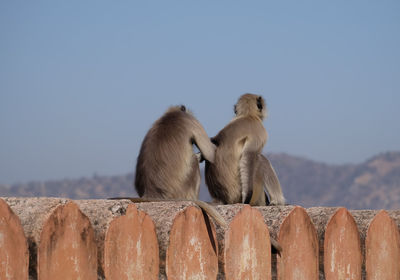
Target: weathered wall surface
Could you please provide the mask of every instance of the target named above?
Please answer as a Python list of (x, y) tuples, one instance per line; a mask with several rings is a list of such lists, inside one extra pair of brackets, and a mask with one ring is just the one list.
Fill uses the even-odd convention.
[[(400, 280), (400, 211), (375, 211), (369, 210), (349, 211), (344, 208), (329, 208), (317, 207), (305, 209), (298, 206), (270, 207), (252, 207), (240, 204), (215, 207), (228, 223), (226, 229), (215, 224), (192, 202), (165, 202), (133, 204), (126, 200), (117, 201), (103, 200), (71, 200), (55, 198), (1, 198), (0, 203), (0, 279), (192, 279), (376, 279)], [(271, 253), (270, 237), (278, 241), (283, 249), (281, 256)]]

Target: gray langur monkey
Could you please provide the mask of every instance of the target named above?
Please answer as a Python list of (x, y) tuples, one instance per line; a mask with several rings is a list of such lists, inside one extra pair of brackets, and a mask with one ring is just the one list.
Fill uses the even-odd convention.
[[(214, 162), (206, 162), (205, 173), (206, 182), (210, 193), (214, 200), (223, 204), (246, 203), (257, 206), (262, 206), (270, 204), (275, 205), (284, 205), (285, 201), (278, 178), (272, 166), (267, 158), (261, 154), (262, 150), (267, 140), (267, 132), (263, 125), (263, 119), (267, 116), (267, 111), (264, 100), (261, 96), (253, 94), (243, 94), (234, 107), (235, 117), (216, 136), (212, 138), (212, 142), (217, 146)], [(264, 191), (264, 190), (269, 194), (270, 202)]]
[[(278, 178), (272, 166), (267, 158), (261, 154), (263, 146), (265, 145), (268, 136), (266, 130), (263, 125), (263, 119), (267, 116), (267, 111), (264, 99), (260, 96), (252, 94), (243, 94), (234, 107), (234, 110), (236, 115), (233, 120), (220, 131), (216, 136), (212, 138), (212, 142), (217, 146), (215, 153), (215, 157), (214, 162), (206, 161), (205, 172), (206, 183), (210, 193), (214, 201), (225, 204), (244, 203), (248, 203), (251, 205), (263, 206), (268, 204), (268, 198), (264, 191), (264, 187), (271, 199), (271, 203), (283, 205), (285, 201)], [(272, 251), (281, 254), (282, 248), (279, 243), (271, 237)]]
[[(198, 200), (200, 185), (200, 173), (199, 162), (202, 157), (210, 162), (214, 162), (215, 146), (210, 140), (203, 127), (197, 119), (183, 105), (170, 107), (153, 125), (147, 133), (142, 143), (140, 151), (137, 160), (135, 180), (134, 184), (137, 192), (141, 198), (127, 198), (134, 202), (166, 201), (169, 200), (178, 201), (189, 200), (194, 202), (217, 222), (220, 226), (227, 226), (224, 218), (217, 212), (215, 208), (205, 202)], [(200, 151), (201, 156), (194, 153), (193, 146), (195, 144)]]

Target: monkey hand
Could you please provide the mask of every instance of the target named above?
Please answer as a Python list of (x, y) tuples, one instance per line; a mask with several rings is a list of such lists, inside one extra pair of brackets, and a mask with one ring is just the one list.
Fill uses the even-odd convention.
[(198, 160), (200, 163), (204, 161), (205, 159), (201, 153), (202, 152), (198, 152), (197, 154), (196, 152), (196, 158), (197, 156)]

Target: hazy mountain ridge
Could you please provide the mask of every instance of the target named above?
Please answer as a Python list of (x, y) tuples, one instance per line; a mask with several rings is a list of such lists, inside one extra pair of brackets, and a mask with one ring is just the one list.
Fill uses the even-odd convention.
[(400, 209), (400, 152), (387, 152), (375, 156), (361, 164), (331, 165), (316, 162), (299, 157), (295, 157), (283, 154), (270, 154), (269, 158), (276, 170), (286, 197), (289, 203), (298, 204), (308, 207), (313, 206), (343, 206), (353, 209)]
[[(360, 164), (331, 165), (285, 154), (271, 154), (267, 155), (276, 170), (288, 203), (300, 205), (305, 207), (318, 206), (344, 206), (350, 209), (400, 209), (400, 152), (388, 152), (376, 156)], [(0, 196), (44, 196), (67, 197), (75, 199), (92, 198), (104, 198), (120, 196), (136, 196), (133, 186), (134, 175), (130, 174), (115, 176), (94, 176), (90, 178), (56, 180), (43, 182), (31, 182), (22, 184), (6, 185), (0, 185)], [(204, 200), (209, 200), (208, 192), (202, 179), (200, 198)]]
[(41, 182), (34, 181), (34, 182), (15, 184), (11, 186), (7, 185), (0, 185), (0, 196), (17, 196), (24, 197), (37, 196), (60, 197), (66, 197), (74, 199), (101, 198), (106, 198), (118, 196), (131, 196), (136, 195), (133, 189), (133, 174), (129, 173), (130, 174), (115, 176), (101, 176), (95, 175), (90, 178), (70, 179), (56, 180)]

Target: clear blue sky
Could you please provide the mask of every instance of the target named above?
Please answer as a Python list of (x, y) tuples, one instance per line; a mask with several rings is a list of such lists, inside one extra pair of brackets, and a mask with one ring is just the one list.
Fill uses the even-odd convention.
[(91, 176), (95, 172), (101, 175), (122, 174), (133, 170), (142, 139), (151, 125), (170, 105), (184, 104), (192, 110), (212, 137), (233, 117), (233, 105), (241, 94), (250, 92), (262, 94), (267, 100), (270, 116), (264, 123), (270, 136), (264, 152), (284, 152), (330, 163), (360, 162), (380, 152), (400, 149), (400, 1), (352, 1), (23, 1), (0, 1), (0, 183), (6, 183)]

